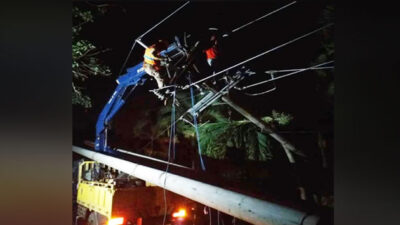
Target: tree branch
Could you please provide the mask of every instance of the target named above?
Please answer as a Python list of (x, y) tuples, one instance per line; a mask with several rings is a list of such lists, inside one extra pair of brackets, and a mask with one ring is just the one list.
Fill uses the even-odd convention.
[(87, 57), (92, 57), (96, 55), (110, 51), (112, 50), (109, 48), (106, 49), (102, 50), (98, 50), (98, 51), (91, 54), (88, 54)]

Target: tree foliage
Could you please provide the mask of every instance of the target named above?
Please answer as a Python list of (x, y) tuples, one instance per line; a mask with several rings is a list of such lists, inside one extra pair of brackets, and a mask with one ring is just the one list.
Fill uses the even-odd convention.
[[(258, 127), (248, 120), (247, 119), (241, 120), (230, 120), (227, 118), (222, 116), (220, 112), (215, 111), (210, 115), (215, 115), (215, 121), (203, 124), (200, 124), (199, 132), (200, 138), (200, 144), (204, 155), (212, 158), (221, 159), (225, 158), (229, 151), (239, 151), (243, 152), (244, 159), (260, 161), (266, 161), (272, 159), (273, 155), (272, 152), (272, 145), (270, 137), (265, 134), (260, 132)], [(287, 125), (292, 118), (290, 115), (273, 111), (271, 116), (262, 117), (264, 121), (269, 124), (283, 125)]]
[[(215, 159), (222, 159), (226, 158), (230, 151), (240, 151), (246, 160), (266, 161), (273, 158), (271, 138), (265, 134), (260, 132), (258, 127), (248, 120), (231, 120), (227, 114), (225, 106), (215, 106), (208, 108), (199, 115), (198, 120), (198, 127), (200, 139), (200, 146), (202, 150), (202, 154)], [(143, 121), (136, 124), (134, 130), (143, 137), (143, 132), (149, 132), (156, 137), (169, 134), (168, 132), (160, 133), (167, 130), (170, 125), (171, 107), (163, 107), (158, 113), (158, 121), (154, 124), (152, 129), (142, 129), (155, 121)], [(190, 140), (194, 148), (197, 148), (196, 135), (193, 125), (193, 117), (186, 117), (183, 121), (177, 122), (176, 127), (177, 141)], [(273, 110), (271, 115), (263, 117), (262, 120), (268, 124), (278, 126), (285, 126), (294, 118), (290, 115)], [(188, 97), (183, 95), (178, 95), (179, 99), (180, 105), (177, 109), (177, 114), (180, 115), (187, 109), (192, 107)]]
[[(94, 22), (94, 17), (95, 13), (90, 10), (85, 10), (75, 6), (72, 11), (73, 20), (72, 35), (72, 104), (80, 105), (86, 108), (91, 108), (91, 100), (89, 96), (83, 92), (84, 88), (83, 87), (86, 80), (91, 76), (108, 76), (112, 74), (108, 66), (102, 64), (98, 57), (98, 55), (108, 50), (109, 49), (102, 50), (98, 48), (91, 42), (81, 37), (80, 33), (86, 24)], [(105, 12), (96, 8), (96, 12), (103, 13)]]
[[(333, 30), (331, 26), (323, 30), (322, 36), (321, 47), (320, 53), (311, 65), (319, 64), (324, 62), (329, 61), (334, 59), (335, 47), (333, 40)], [(322, 91), (326, 94), (331, 97), (334, 95), (334, 89), (333, 74), (331, 70), (315, 70), (320, 79), (318, 84), (317, 89)], [(330, 23), (334, 21), (334, 5), (327, 5), (322, 12), (319, 21), (320, 24), (326, 24)]]

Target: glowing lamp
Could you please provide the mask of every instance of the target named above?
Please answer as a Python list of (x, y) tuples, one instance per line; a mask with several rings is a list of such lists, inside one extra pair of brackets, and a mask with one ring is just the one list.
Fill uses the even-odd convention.
[(118, 217), (120, 218), (115, 218), (111, 219), (108, 221), (108, 225), (122, 225), (124, 222), (124, 218), (122, 217)]
[(175, 218), (184, 218), (186, 215), (186, 211), (185, 209), (181, 209), (177, 212), (175, 212), (171, 215)]

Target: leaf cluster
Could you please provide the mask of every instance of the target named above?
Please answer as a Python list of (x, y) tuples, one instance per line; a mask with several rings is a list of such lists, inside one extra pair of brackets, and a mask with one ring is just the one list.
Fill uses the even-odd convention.
[(83, 39), (80, 35), (80, 33), (86, 24), (94, 22), (94, 13), (89, 10), (85, 10), (75, 6), (72, 11), (73, 26), (72, 29), (72, 104), (80, 105), (86, 108), (91, 108), (91, 100), (89, 96), (83, 93), (85, 82), (90, 76), (107, 76), (111, 75), (110, 68), (102, 63), (98, 57), (102, 53), (110, 50), (108, 49), (102, 50), (98, 48), (90, 41)]

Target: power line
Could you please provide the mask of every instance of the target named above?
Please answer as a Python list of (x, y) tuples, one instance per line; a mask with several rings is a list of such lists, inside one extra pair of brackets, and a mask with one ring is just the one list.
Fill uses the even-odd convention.
[(317, 32), (330, 26), (334, 24), (332, 23), (330, 23), (326, 25), (312, 31), (308, 33), (296, 38), (289, 41), (273, 48), (263, 52), (257, 55), (243, 61), (225, 69), (216, 73), (199, 80), (189, 85), (190, 86), (191, 86), (195, 85), (212, 78), (219, 75), (220, 74), (234, 68), (244, 64), (255, 59), (267, 54), (276, 50), (292, 43)]
[(290, 3), (269, 13), (266, 14), (250, 22), (239, 27), (232, 30), (232, 33), (237, 31), (241, 29), (258, 21), (279, 11), (283, 9), (296, 3), (296, 1), (294, 1)]

